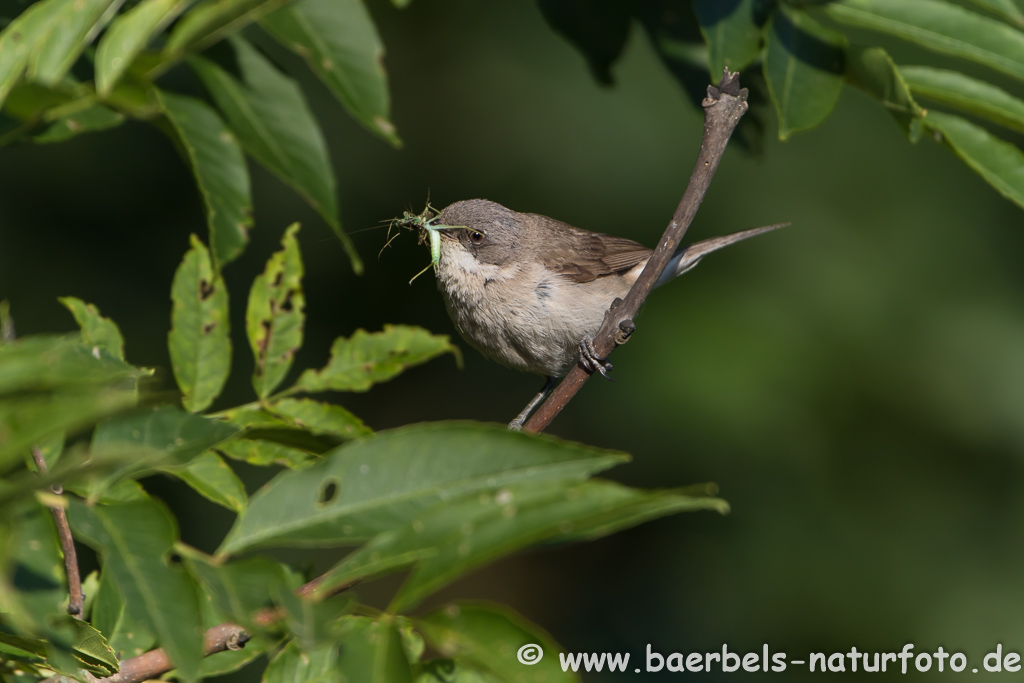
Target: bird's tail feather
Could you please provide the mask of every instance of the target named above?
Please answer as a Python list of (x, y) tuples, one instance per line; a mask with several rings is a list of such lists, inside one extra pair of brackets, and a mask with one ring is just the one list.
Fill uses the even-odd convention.
[(696, 266), (704, 256), (728, 246), (746, 239), (787, 226), (790, 223), (780, 223), (773, 225), (751, 229), (719, 237), (712, 238), (681, 247), (672, 257), (655, 286), (659, 286), (687, 272)]

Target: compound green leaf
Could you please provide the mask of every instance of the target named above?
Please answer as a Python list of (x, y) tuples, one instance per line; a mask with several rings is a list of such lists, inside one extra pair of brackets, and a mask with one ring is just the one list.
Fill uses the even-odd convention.
[(215, 269), (207, 249), (194, 234), (191, 238), (191, 248), (176, 271), (172, 285), (171, 296), (173, 304), (168, 344), (173, 372), (183, 395), (183, 406), (192, 413), (206, 409), (221, 392), (230, 372), (231, 356), (228, 305), (228, 293), (223, 279)]
[(183, 468), (176, 468), (169, 471), (207, 499), (235, 512), (240, 512), (245, 508), (247, 496), (244, 486), (230, 466), (218, 455), (210, 450), (198, 456)]
[(191, 58), (190, 63), (222, 112), (239, 141), (248, 153), (283, 181), (292, 187), (318, 211), (343, 243), (357, 273), (362, 271), (362, 264), (349, 237), (342, 230), (337, 207), (335, 181), (322, 133), (306, 102), (301, 90), (293, 80), (283, 74), (247, 42), (241, 39), (232, 39), (242, 80), (238, 80), (212, 62), (199, 57)]
[(99, 42), (95, 58), (95, 72), (96, 88), (101, 97), (107, 97), (115, 85), (150, 41), (184, 11), (193, 0), (143, 0), (114, 20)]
[(914, 100), (910, 89), (888, 54), (882, 48), (853, 45), (848, 48), (846, 54), (846, 76), (849, 83), (877, 99), (894, 118), (906, 134), (910, 135), (912, 121), (924, 114), (922, 109)]
[(124, 360), (124, 341), (118, 326), (111, 320), (102, 316), (96, 306), (84, 302), (74, 297), (65, 297), (58, 300), (72, 313), (81, 330), (83, 344), (103, 348), (116, 358)]
[(307, 469), (281, 473), (255, 494), (218, 551), (223, 555), (265, 545), (313, 545), (355, 543), (383, 531), (404, 525), (434, 505), (470, 493), (494, 489), (519, 482), (576, 481), (628, 459), (624, 454), (591, 448), (543, 436), (518, 433), (497, 426), (468, 423), (431, 423), (382, 432), (341, 446)]
[(402, 638), (396, 625), (389, 618), (373, 619), (365, 617), (352, 617), (345, 620), (338, 636), (344, 646), (336, 664), (343, 681), (366, 683), (413, 683), (413, 674), (402, 643)]
[(826, 119), (838, 101), (843, 85), (845, 38), (840, 34), (825, 28), (816, 22), (805, 12), (780, 6), (765, 29), (766, 51), (764, 61), (764, 72), (779, 119), (779, 138), (785, 141), (792, 133), (816, 127)]
[(244, 156), (236, 140), (213, 109), (198, 99), (157, 91), (162, 109), (175, 131), (187, 156), (206, 207), (211, 247), (217, 269), (238, 257), (248, 244), (248, 231), (252, 224), (252, 207), (248, 172)]
[(926, 48), (976, 62), (1019, 78), (1024, 78), (1024, 33), (996, 19), (992, 19), (954, 4), (938, 0), (840, 0), (822, 5), (826, 15), (839, 23), (880, 32), (921, 45)]
[(1024, 153), (1013, 145), (994, 136), (985, 129), (959, 117), (930, 110), (922, 122), (925, 128), (937, 134), (947, 146), (970, 167), (1005, 197), (1024, 209)]
[(186, 52), (201, 50), (226, 36), (259, 19), (268, 13), (289, 3), (292, 0), (203, 0), (177, 23), (166, 43), (163, 51), (165, 59), (176, 59)]
[(1015, 131), (1024, 133), (1024, 101), (994, 85), (965, 75), (959, 72), (923, 66), (900, 66), (900, 72), (913, 93), (986, 119)]
[[(564, 651), (551, 636), (510, 609), (502, 606), (478, 602), (462, 602), (444, 606), (415, 621), (419, 630), (437, 651), (462, 663), (467, 663), (508, 683), (549, 683), (576, 682), (580, 680), (576, 673), (562, 671), (558, 654)], [(518, 658), (520, 648), (524, 648), (521, 657), (538, 660), (532, 665), (523, 665)], [(542, 653), (538, 658), (537, 648), (525, 648), (528, 645), (540, 646)]]
[(184, 679), (195, 681), (202, 656), (202, 634), (197, 587), (182, 568), (169, 566), (168, 559), (177, 540), (177, 531), (173, 517), (165, 507), (154, 500), (91, 507), (73, 498), (69, 502), (69, 517), (76, 537), (97, 550), (102, 555), (104, 570), (112, 573), (126, 608), (133, 615), (133, 619), (148, 624)]
[(460, 360), (459, 352), (446, 335), (434, 335), (421, 328), (397, 325), (386, 325), (382, 332), (370, 333), (359, 329), (349, 338), (339, 337), (332, 345), (330, 362), (320, 371), (306, 370), (295, 385), (297, 389), (309, 392), (332, 391), (366, 391), (374, 384), (384, 382), (394, 378), (407, 368), (421, 364), (444, 353), (452, 353)]
[(255, 361), (253, 386), (260, 399), (268, 396), (286, 376), (296, 353), (302, 345), (305, 301), (302, 287), (303, 265), (296, 235), (300, 226), (296, 222), (286, 230), (282, 242), (282, 249), (271, 256), (264, 271), (254, 280), (250, 293), (246, 317), (247, 333)]
[(67, 73), (85, 48), (114, 15), (123, 0), (63, 0), (58, 4), (54, 4), (49, 18), (41, 29), (28, 56), (27, 77), (48, 86), (56, 85)]
[(294, 399), (286, 398), (273, 403), (270, 409), (276, 414), (286, 419), (297, 426), (308, 430), (314, 434), (334, 436), (347, 440), (371, 434), (372, 430), (365, 426), (361, 420), (341, 406), (315, 401), (311, 399)]
[(373, 21), (361, 0), (301, 0), (262, 19), (261, 25), (283, 44), (304, 58), (312, 69), (353, 116), (370, 130), (394, 145), (401, 145), (389, 117), (389, 99), (386, 75), (383, 65), (383, 46)]
[(761, 16), (763, 0), (694, 0), (694, 7), (701, 29), (708, 46), (708, 62), (712, 82), (717, 83), (726, 67), (735, 72), (741, 71), (760, 57), (762, 37), (761, 26), (767, 17)]

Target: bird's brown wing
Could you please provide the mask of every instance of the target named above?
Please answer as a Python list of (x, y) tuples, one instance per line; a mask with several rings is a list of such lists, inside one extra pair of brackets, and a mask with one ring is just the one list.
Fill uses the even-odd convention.
[(629, 270), (649, 257), (653, 250), (629, 239), (578, 229), (568, 224), (535, 214), (536, 219), (542, 219), (545, 236), (538, 256), (547, 268), (576, 283), (586, 283), (600, 277)]

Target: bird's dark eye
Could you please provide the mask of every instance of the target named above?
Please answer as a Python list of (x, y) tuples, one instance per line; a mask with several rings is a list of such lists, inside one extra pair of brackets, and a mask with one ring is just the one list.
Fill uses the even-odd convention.
[(478, 244), (482, 242), (484, 238), (484, 234), (478, 231), (470, 231), (470, 238), (473, 242)]

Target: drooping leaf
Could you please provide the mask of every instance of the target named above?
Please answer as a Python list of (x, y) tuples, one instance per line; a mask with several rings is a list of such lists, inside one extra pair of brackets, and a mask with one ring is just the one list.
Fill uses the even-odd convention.
[(173, 371), (183, 395), (183, 404), (191, 413), (205, 410), (221, 392), (230, 372), (231, 354), (227, 290), (223, 279), (215, 269), (207, 249), (194, 234), (191, 238), (191, 248), (176, 271), (172, 285), (171, 296), (173, 304), (168, 344)]
[[(466, 662), (509, 683), (555, 683), (580, 681), (575, 673), (562, 671), (558, 654), (564, 651), (549, 634), (506, 607), (478, 602), (463, 602), (444, 606), (415, 621), (418, 628), (437, 651), (460, 662)], [(543, 653), (535, 664), (523, 665), (516, 656), (520, 648), (530, 644), (539, 645)], [(536, 650), (530, 650), (523, 655), (536, 655)]]
[(302, 652), (294, 641), (281, 650), (270, 662), (263, 676), (263, 683), (293, 683), (297, 682), (322, 683), (355, 683), (355, 681), (346, 681), (337, 668), (338, 652), (338, 645), (324, 645), (310, 652)]
[(104, 97), (110, 94), (114, 86), (150, 41), (191, 4), (192, 0), (143, 0), (113, 21), (99, 42), (95, 55), (96, 86), (97, 92)]
[(175, 26), (164, 47), (164, 59), (174, 59), (189, 51), (198, 51), (206, 47), (292, 1), (293, 0), (202, 0), (199, 4), (187, 13)]
[(328, 391), (366, 391), (374, 384), (389, 381), (407, 368), (423, 363), (444, 353), (452, 353), (460, 358), (458, 350), (445, 335), (434, 335), (421, 328), (397, 325), (385, 325), (383, 332), (371, 333), (359, 329), (349, 338), (339, 337), (332, 345), (329, 364), (319, 371), (308, 370), (303, 373), (296, 384), (296, 388), (309, 392)]
[(910, 134), (912, 121), (923, 114), (921, 107), (915, 101), (907, 84), (890, 57), (882, 48), (853, 45), (846, 50), (846, 76), (849, 83), (879, 100), (886, 109), (894, 118), (906, 134)]
[(264, 17), (260, 24), (281, 43), (304, 58), (309, 66), (353, 116), (371, 131), (396, 146), (401, 143), (389, 118), (389, 98), (386, 75), (383, 65), (384, 48), (372, 19), (362, 0), (302, 0)]
[(220, 456), (210, 450), (198, 456), (183, 468), (176, 468), (169, 471), (175, 476), (182, 480), (197, 492), (209, 500), (235, 512), (240, 512), (245, 508), (247, 496), (244, 486), (232, 469)]
[(1024, 153), (1013, 145), (994, 136), (985, 129), (959, 117), (930, 110), (922, 122), (925, 128), (939, 135), (955, 154), (1004, 196), (1024, 208)]
[(708, 47), (708, 63), (712, 82), (717, 83), (726, 67), (735, 72), (742, 71), (760, 56), (762, 37), (761, 27), (768, 18), (764, 0), (694, 0), (694, 8)]
[(302, 344), (305, 300), (301, 284), (303, 265), (296, 235), (300, 226), (296, 222), (286, 230), (282, 242), (282, 249), (271, 256), (264, 271), (254, 281), (250, 292), (246, 317), (247, 333), (255, 361), (253, 386), (259, 398), (265, 398), (277, 387), (287, 374), (296, 353)]
[(402, 644), (402, 639), (397, 627), (390, 618), (372, 619), (365, 617), (350, 617), (344, 621), (338, 637), (343, 644), (343, 649), (338, 659), (337, 666), (345, 681), (368, 683), (412, 683), (413, 675)]
[(81, 330), (83, 344), (97, 346), (106, 350), (117, 359), (124, 360), (124, 340), (117, 325), (111, 320), (102, 316), (96, 306), (84, 302), (74, 297), (65, 297), (58, 300), (72, 313)]
[(218, 552), (223, 555), (270, 544), (304, 545), (353, 543), (408, 522), (433, 505), (470, 492), (493, 489), (524, 481), (579, 480), (624, 460), (626, 456), (549, 438), (516, 433), (495, 426), (466, 423), (432, 423), (388, 431), (338, 447), (317, 463), (303, 470), (281, 473), (250, 499), (250, 506), (236, 522)]
[(918, 95), (986, 119), (1015, 131), (1024, 133), (1024, 101), (994, 85), (965, 75), (959, 72), (924, 66), (902, 66), (899, 70), (912, 92)]
[(195, 680), (202, 655), (202, 636), (197, 587), (182, 568), (169, 566), (168, 559), (177, 540), (177, 531), (173, 516), (155, 499), (115, 505), (91, 507), (73, 498), (69, 502), (69, 517), (76, 537), (97, 550), (102, 556), (104, 570), (112, 573), (125, 605), (135, 620), (148, 624), (184, 679)]
[(877, 31), (918, 44), (929, 49), (974, 61), (1019, 78), (1024, 78), (1024, 33), (1002, 22), (942, 0), (840, 0), (822, 5), (828, 17), (839, 23)]
[(283, 74), (246, 41), (237, 38), (232, 40), (242, 80), (238, 80), (211, 61), (198, 57), (191, 58), (190, 63), (225, 116), (231, 128), (246, 151), (269, 170), (292, 187), (318, 211), (343, 243), (357, 273), (362, 272), (362, 264), (349, 237), (342, 230), (337, 207), (335, 181), (322, 133), (306, 102), (301, 90), (293, 80)]
[(577, 48), (584, 56), (596, 80), (605, 85), (613, 84), (611, 67), (620, 57), (628, 37), (631, 21), (629, 4), (612, 0), (589, 1), (585, 0), (539, 0), (538, 5), (547, 23)]
[(123, 0), (63, 0), (62, 4), (53, 6), (52, 14), (41, 29), (29, 54), (26, 72), (28, 78), (46, 85), (55, 85), (66, 75), (86, 46), (113, 16)]
[(815, 127), (826, 119), (837, 103), (843, 84), (845, 38), (840, 34), (821, 26), (805, 12), (780, 6), (774, 14), (765, 29), (766, 48), (764, 62), (764, 72), (779, 119), (779, 136), (783, 141), (795, 132)]
[(371, 434), (372, 430), (365, 426), (361, 420), (341, 406), (319, 402), (309, 399), (294, 399), (286, 398), (272, 404), (271, 409), (274, 413), (283, 417), (300, 427), (307, 429), (313, 433), (334, 436), (344, 439), (352, 439)]
[(198, 99), (164, 92), (157, 92), (163, 110), (174, 129), (188, 158), (206, 207), (211, 247), (217, 269), (238, 257), (248, 243), (248, 231), (252, 224), (252, 209), (248, 171), (243, 153), (236, 140), (213, 109)]
[(65, 141), (82, 133), (106, 130), (117, 126), (124, 122), (125, 118), (122, 114), (102, 105), (95, 105), (59, 118), (55, 121), (43, 132), (32, 137), (33, 142), (42, 144), (60, 142)]

